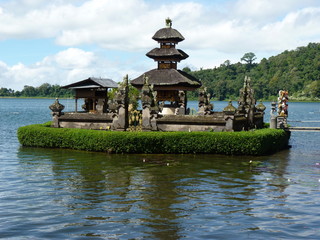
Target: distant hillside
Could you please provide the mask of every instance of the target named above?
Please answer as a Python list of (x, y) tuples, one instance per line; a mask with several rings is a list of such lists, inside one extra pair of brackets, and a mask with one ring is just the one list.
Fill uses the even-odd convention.
[[(228, 59), (218, 67), (211, 69), (205, 69), (197, 71), (192, 71), (186, 66), (183, 70), (200, 79), (214, 98), (220, 100), (237, 100), (239, 95), (239, 91), (242, 86), (245, 75), (250, 76), (252, 80), (251, 85), (255, 91), (256, 100), (263, 99), (275, 100), (277, 94), (280, 89), (288, 90), (291, 100), (315, 100), (320, 101), (320, 43), (310, 43), (305, 47), (299, 47), (295, 50), (290, 51), (286, 51), (276, 56), (261, 60), (260, 63), (255, 63), (249, 59), (248, 61), (244, 60), (245, 63), (239, 63), (231, 64)], [(47, 97), (69, 97), (73, 95), (71, 90), (62, 89), (57, 85), (52, 85), (45, 83), (38, 87), (25, 86), (21, 92), (5, 88), (0, 88), (0, 96)], [(197, 97), (197, 92), (189, 92), (189, 97)]]
[[(292, 100), (320, 100), (320, 43), (310, 43), (305, 47), (299, 47), (295, 50), (289, 51), (285, 51), (277, 56), (273, 56), (268, 59), (264, 58), (258, 63), (246, 64), (248, 63), (239, 63), (231, 64), (229, 60), (226, 61), (218, 67), (213, 69), (205, 69), (197, 71), (190, 71), (189, 67), (183, 69), (192, 75), (202, 80), (202, 81), (214, 98), (221, 100), (231, 99), (236, 100), (239, 94), (239, 90), (243, 84), (244, 75), (249, 75), (252, 80), (251, 84), (255, 91), (256, 99), (269, 99), (273, 100), (279, 90), (284, 89), (288, 90)], [(192, 98), (196, 96), (195, 93), (191, 93)]]

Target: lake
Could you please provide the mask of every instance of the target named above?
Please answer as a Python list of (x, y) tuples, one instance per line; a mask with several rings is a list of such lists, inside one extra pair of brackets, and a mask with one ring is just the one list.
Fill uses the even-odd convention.
[[(0, 238), (9, 239), (164, 239), (168, 240), (189, 239), (320, 239), (319, 216), (320, 202), (319, 194), (320, 186), (320, 132), (292, 132), (290, 142), (292, 148), (267, 156), (256, 157), (209, 155), (117, 155), (58, 149), (27, 148), (20, 146), (16, 135), (17, 127), (50, 121), (51, 117), (48, 107), (55, 100), (49, 99), (0, 99), (0, 153)], [(293, 126), (320, 126), (320, 103), (289, 103), (289, 123)], [(74, 100), (61, 100), (67, 111), (72, 111), (74, 107)], [(220, 111), (226, 106), (228, 102), (214, 102), (215, 110)], [(264, 103), (267, 107), (265, 121), (269, 122), (270, 103)], [(190, 107), (196, 108), (197, 102), (190, 102)], [(251, 160), (256, 164), (248, 164)]]

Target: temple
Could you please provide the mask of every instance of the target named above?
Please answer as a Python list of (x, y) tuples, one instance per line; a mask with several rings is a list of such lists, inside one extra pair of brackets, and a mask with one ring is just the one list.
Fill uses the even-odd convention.
[[(54, 127), (71, 128), (81, 128), (103, 130), (126, 131), (223, 131), (240, 131), (264, 127), (263, 117), (266, 108), (261, 102), (257, 105), (251, 85), (251, 79), (248, 75), (244, 79), (244, 85), (239, 91), (238, 107), (234, 107), (231, 100), (222, 111), (214, 111), (214, 106), (211, 102), (211, 96), (199, 80), (185, 72), (177, 69), (177, 64), (189, 56), (175, 46), (184, 39), (180, 32), (173, 28), (171, 19), (166, 19), (166, 27), (157, 31), (152, 38), (161, 45), (145, 54), (157, 63), (157, 68), (146, 72), (129, 82), (129, 77), (125, 76), (122, 83), (118, 84), (110, 79), (90, 78), (64, 86), (66, 88), (75, 90), (75, 112), (62, 112), (64, 106), (57, 100), (51, 106)], [(130, 109), (129, 94), (130, 84), (140, 91), (141, 109)], [(198, 89), (198, 111), (190, 111), (187, 107), (187, 91), (194, 91)], [(84, 98), (83, 111), (78, 111), (77, 107), (79, 98)], [(108, 98), (108, 88), (116, 88), (116, 92), (112, 98)]]
[[(157, 31), (152, 38), (160, 44), (160, 47), (152, 49), (145, 55), (157, 62), (157, 68), (146, 72), (137, 78), (131, 81), (131, 85), (141, 90), (143, 86), (145, 77), (147, 78), (150, 85), (153, 85), (153, 90), (157, 92), (157, 100), (158, 104), (162, 105), (162, 114), (175, 114), (174, 110), (183, 103), (184, 112), (186, 112), (187, 104), (186, 91), (193, 91), (202, 86), (200, 81), (187, 73), (177, 69), (177, 63), (189, 57), (185, 52), (179, 49), (176, 49), (176, 45), (185, 39), (176, 29), (172, 28), (172, 22), (170, 19), (166, 19), (166, 27)], [(184, 99), (180, 99), (183, 94)]]
[[(108, 88), (118, 88), (118, 84), (111, 79), (90, 77), (90, 78), (61, 87), (67, 89), (73, 89), (75, 93), (74, 100), (75, 98), (75, 108), (74, 112), (62, 112), (64, 106), (58, 102), (58, 98), (49, 108), (51, 109), (53, 118), (53, 127), (70, 128), (99, 129), (110, 129), (113, 123), (113, 119), (112, 114), (116, 110), (112, 108), (112, 100), (108, 100)], [(82, 109), (78, 110), (78, 100), (83, 98), (84, 102)]]

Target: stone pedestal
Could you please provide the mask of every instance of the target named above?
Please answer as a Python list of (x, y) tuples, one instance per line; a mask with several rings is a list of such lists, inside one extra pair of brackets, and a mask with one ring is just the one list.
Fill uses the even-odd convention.
[(287, 117), (278, 116), (277, 119), (277, 128), (279, 129), (283, 129), (288, 128), (287, 121)]
[(149, 107), (145, 107), (142, 111), (142, 130), (145, 131), (150, 131), (152, 129), (151, 124), (151, 116)]
[(226, 131), (234, 131), (234, 116), (232, 115), (226, 115), (225, 118), (226, 123), (225, 128)]
[(128, 123), (127, 125), (127, 111), (124, 106), (123, 108), (122, 105), (120, 108), (119, 106), (118, 113), (117, 127), (116, 125), (117, 130), (122, 130), (124, 131), (127, 127)]
[(60, 127), (59, 124), (59, 117), (63, 114), (62, 111), (65, 108), (64, 105), (60, 104), (58, 99), (57, 97), (55, 101), (51, 106), (50, 104), (49, 109), (53, 112), (51, 113), (53, 118), (52, 127), (58, 128)]
[(277, 127), (277, 118), (275, 116), (271, 116), (270, 121), (270, 128), (272, 129), (276, 129)]

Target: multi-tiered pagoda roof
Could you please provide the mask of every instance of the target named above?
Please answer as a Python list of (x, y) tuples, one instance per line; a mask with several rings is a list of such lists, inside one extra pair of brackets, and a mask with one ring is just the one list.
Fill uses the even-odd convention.
[(172, 23), (170, 19), (166, 19), (166, 27), (161, 29), (156, 32), (152, 38), (160, 44), (160, 47), (155, 48), (148, 52), (146, 55), (150, 58), (154, 59), (154, 61), (158, 62), (158, 68), (146, 72), (137, 78), (132, 80), (131, 83), (134, 86), (141, 89), (144, 82), (144, 76), (148, 77), (149, 83), (153, 85), (155, 90), (162, 95), (160, 91), (176, 91), (175, 93), (171, 92), (171, 99), (173, 94), (177, 94), (179, 90), (182, 91), (190, 90), (194, 90), (198, 88), (202, 85), (200, 81), (187, 73), (177, 69), (177, 63), (189, 57), (185, 52), (179, 49), (176, 49), (176, 44), (177, 44), (185, 39), (176, 29), (172, 28)]

